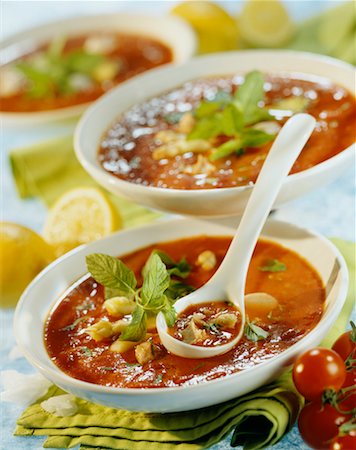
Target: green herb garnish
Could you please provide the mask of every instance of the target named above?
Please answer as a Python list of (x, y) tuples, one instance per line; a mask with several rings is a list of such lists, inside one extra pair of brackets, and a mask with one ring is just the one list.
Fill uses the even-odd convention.
[(91, 357), (92, 355), (92, 350), (87, 347), (81, 347), (81, 350), (84, 355), (88, 357)]
[(76, 91), (76, 89), (72, 82), (71, 75), (78, 75), (85, 77), (90, 81), (93, 77), (97, 68), (110, 60), (103, 55), (88, 53), (81, 49), (65, 52), (64, 51), (66, 40), (62, 35), (51, 42), (47, 50), (34, 55), (34, 57), (22, 60), (16, 63), (15, 66), (27, 79), (30, 82), (26, 91), (27, 95), (33, 98), (42, 98), (56, 95), (57, 94), (70, 94)]
[(262, 328), (251, 322), (246, 317), (246, 321), (244, 329), (244, 334), (246, 338), (253, 342), (257, 342), (257, 341), (266, 339), (268, 337), (269, 333)]
[(66, 331), (70, 331), (74, 330), (75, 327), (81, 322), (87, 319), (87, 316), (82, 316), (84, 317), (77, 318), (73, 323), (62, 328), (62, 330)]
[(78, 311), (88, 310), (96, 308), (95, 307), (95, 303), (91, 301), (88, 300), (83, 303), (84, 304), (78, 305), (77, 305), (75, 309)]
[(283, 263), (280, 261), (276, 259), (267, 260), (264, 266), (257, 267), (260, 271), (269, 272), (281, 272), (286, 270), (287, 268), (287, 266)]
[(114, 367), (107, 366), (103, 366), (99, 368), (102, 370), (107, 371), (113, 371), (115, 370)]
[(214, 323), (208, 323), (204, 325), (204, 328), (211, 332), (215, 334), (221, 334), (220, 328), (222, 327), (218, 324)]
[(180, 112), (176, 111), (178, 112), (173, 112), (168, 114), (164, 116), (165, 121), (170, 124), (175, 124), (179, 123), (180, 120), (184, 114), (183, 112)]
[(160, 383), (163, 379), (163, 375), (162, 374), (158, 374), (155, 379), (154, 378), (153, 384), (155, 384), (155, 385)]
[[(143, 283), (141, 288), (137, 288), (137, 281), (132, 270), (119, 260), (111, 256), (103, 254), (91, 254), (86, 257), (88, 270), (96, 281), (105, 286), (106, 293), (125, 296), (136, 300), (136, 306), (132, 314), (131, 322), (120, 335), (120, 340), (127, 340), (137, 342), (144, 338), (147, 330), (147, 313), (157, 314), (162, 311), (169, 326), (173, 326), (176, 319), (176, 312), (173, 306), (175, 300), (184, 292), (188, 292), (193, 289), (189, 286), (184, 286), (181, 282), (171, 279), (171, 274), (182, 278), (188, 275), (190, 267), (184, 258), (176, 264), (168, 255), (158, 251), (153, 251), (142, 270)], [(162, 259), (167, 261), (168, 269)]]
[(267, 109), (261, 106), (264, 99), (264, 91), (263, 87), (264, 81), (263, 76), (259, 71), (254, 71), (247, 74), (244, 81), (239, 87), (234, 95), (229, 95), (222, 100), (216, 98), (211, 101), (202, 101), (198, 106), (194, 112), (196, 123), (192, 131), (188, 134), (187, 139), (210, 139), (219, 136), (225, 136), (232, 139), (220, 145), (210, 156), (210, 160), (214, 161), (223, 157), (227, 157), (231, 154), (242, 154), (245, 148), (252, 147), (257, 147), (267, 143), (274, 139), (275, 135), (269, 134), (263, 131), (251, 128), (252, 125), (263, 120), (268, 120), (272, 117)]

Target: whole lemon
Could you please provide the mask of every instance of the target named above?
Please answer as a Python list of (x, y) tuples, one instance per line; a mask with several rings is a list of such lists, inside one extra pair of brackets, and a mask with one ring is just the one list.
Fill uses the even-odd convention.
[(31, 281), (54, 257), (52, 248), (36, 233), (32, 230), (18, 224), (7, 222), (0, 222), (0, 307), (11, 307), (15, 305), (23, 291)]

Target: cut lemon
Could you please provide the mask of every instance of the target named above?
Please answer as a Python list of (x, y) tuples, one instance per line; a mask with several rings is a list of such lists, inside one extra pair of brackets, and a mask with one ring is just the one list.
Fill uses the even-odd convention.
[(14, 223), (2, 222), (0, 224), (0, 307), (9, 307), (14, 306), (25, 288), (30, 282), (54, 257), (53, 249), (35, 232), (23, 226)]
[(294, 33), (294, 26), (288, 15), (287, 11), (283, 4), (278, 0), (248, 0), (244, 5), (238, 21), (241, 38), (248, 44), (255, 47), (263, 47), (267, 48), (276, 47), (280, 47), (286, 44), (292, 37)]
[(173, 8), (171, 12), (187, 21), (196, 31), (199, 43), (199, 53), (205, 53), (236, 49), (238, 45), (238, 30), (236, 20), (229, 15), (224, 9), (212, 2), (208, 1), (184, 1)]
[(81, 187), (65, 192), (56, 202), (50, 210), (45, 222), (43, 234), (46, 241), (55, 247), (56, 257), (79, 245), (99, 239), (113, 232), (121, 227), (121, 217), (108, 198), (100, 189), (89, 187)]

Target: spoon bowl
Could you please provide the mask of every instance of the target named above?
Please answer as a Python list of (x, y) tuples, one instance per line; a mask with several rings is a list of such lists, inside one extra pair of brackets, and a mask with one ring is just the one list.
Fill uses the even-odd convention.
[(239, 342), (243, 335), (246, 319), (244, 300), (245, 285), (249, 264), (260, 233), (278, 194), (284, 180), (288, 175), (295, 161), (309, 138), (315, 126), (316, 120), (308, 114), (297, 114), (288, 120), (279, 133), (270, 150), (253, 189), (240, 222), (226, 256), (214, 276), (200, 289), (178, 300), (174, 305), (178, 315), (189, 306), (228, 300), (234, 304), (241, 314), (241, 322), (239, 330), (236, 336), (225, 344), (208, 347), (189, 344), (178, 339), (169, 334), (167, 324), (162, 313), (157, 316), (156, 324), (158, 333), (162, 343), (170, 352), (179, 356), (189, 358), (209, 358), (228, 352)]

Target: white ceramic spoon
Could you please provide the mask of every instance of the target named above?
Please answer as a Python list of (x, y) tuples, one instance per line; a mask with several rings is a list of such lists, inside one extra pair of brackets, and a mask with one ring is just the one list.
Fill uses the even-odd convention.
[(203, 287), (180, 299), (174, 305), (178, 315), (189, 306), (203, 303), (229, 300), (239, 309), (241, 316), (241, 327), (237, 336), (232, 340), (225, 344), (209, 347), (188, 344), (171, 336), (168, 332), (168, 328), (162, 312), (157, 316), (156, 325), (162, 343), (171, 353), (188, 358), (207, 358), (226, 353), (236, 345), (243, 335), (245, 320), (244, 295), (246, 278), (250, 261), (260, 233), (283, 183), (295, 161), (313, 131), (316, 120), (308, 114), (297, 114), (289, 119), (280, 131), (270, 150), (255, 184), (234, 237), (222, 263), (214, 275)]

